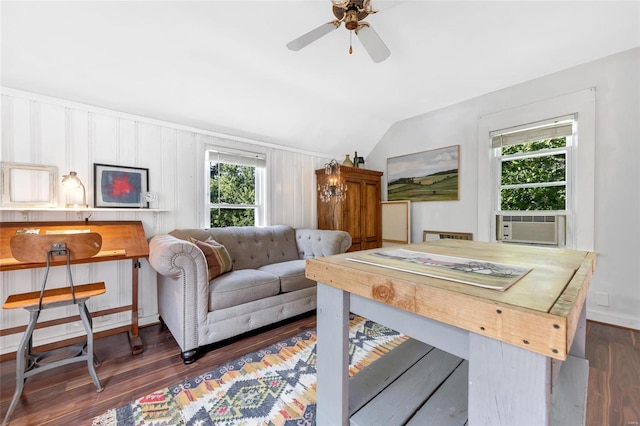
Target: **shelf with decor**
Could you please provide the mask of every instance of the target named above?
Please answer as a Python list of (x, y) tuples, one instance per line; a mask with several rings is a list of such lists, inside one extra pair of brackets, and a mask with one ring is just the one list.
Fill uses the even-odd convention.
[[(6, 162), (0, 162), (2, 182), (2, 195), (0, 199), (0, 212), (21, 212), (25, 221), (29, 219), (29, 212), (75, 212), (80, 220), (89, 218), (82, 216), (96, 212), (152, 212), (156, 216), (158, 212), (169, 211), (158, 208), (149, 208), (150, 205), (158, 205), (158, 193), (148, 191), (148, 169), (135, 167), (116, 166), (94, 163), (94, 179), (96, 179), (94, 189), (94, 207), (90, 207), (85, 186), (74, 170), (62, 176), (61, 185), (69, 192), (66, 197), (71, 197), (72, 203), (63, 204), (58, 193), (58, 168), (54, 166)], [(111, 185), (109, 191), (105, 192), (103, 179), (110, 179)], [(115, 187), (117, 181), (119, 187)]]
[(83, 207), (20, 207), (14, 206), (10, 207), (2, 206), (0, 208), (0, 212), (20, 212), (24, 221), (30, 221), (30, 212), (43, 212), (60, 213), (58, 212), (74, 213), (77, 215), (77, 219), (83, 221), (88, 221), (88, 220), (93, 212), (124, 212), (147, 213), (153, 213), (153, 222), (152, 227), (153, 229), (157, 228), (158, 217), (158, 213), (171, 211), (167, 209), (151, 208), (105, 208)]

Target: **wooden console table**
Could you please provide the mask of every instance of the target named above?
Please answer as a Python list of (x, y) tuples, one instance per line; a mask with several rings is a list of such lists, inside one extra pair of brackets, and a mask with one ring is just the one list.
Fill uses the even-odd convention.
[[(591, 252), (445, 239), (401, 247), (416, 251), (516, 265), (533, 268), (527, 275), (503, 292), (351, 261), (352, 253), (307, 260), (306, 277), (318, 282), (318, 345), (317, 424), (349, 425), (348, 332), (349, 311), (361, 315), (468, 361), (468, 425), (526, 424), (548, 425), (557, 419), (555, 405), (566, 387), (559, 372), (563, 365), (574, 366), (573, 358), (579, 360), (583, 383), (588, 373), (584, 353), (586, 315), (584, 307), (588, 288), (595, 266), (595, 254)], [(362, 253), (386, 250), (374, 249)], [(586, 395), (586, 382), (582, 392)]]
[[(19, 230), (39, 230), (39, 234), (58, 233), (63, 240), (65, 232), (77, 232), (86, 231), (99, 233), (102, 237), (102, 247), (100, 252), (92, 258), (75, 261), (71, 263), (93, 263), (97, 262), (131, 260), (132, 264), (132, 303), (128, 305), (91, 313), (93, 317), (108, 315), (127, 311), (131, 311), (131, 324), (125, 328), (115, 328), (104, 333), (100, 333), (101, 336), (128, 331), (133, 354), (140, 354), (143, 350), (143, 345), (138, 332), (138, 270), (140, 266), (139, 259), (148, 257), (149, 253), (148, 244), (141, 221), (63, 221), (59, 222), (8, 222), (0, 224), (0, 272), (46, 267), (46, 263), (26, 263), (20, 262), (13, 258), (10, 246), (11, 239)], [(37, 328), (67, 323), (79, 320), (79, 315), (39, 323)], [(0, 330), (0, 335), (8, 335), (24, 331), (25, 326), (19, 326)], [(65, 262), (53, 262), (53, 266), (65, 265)]]

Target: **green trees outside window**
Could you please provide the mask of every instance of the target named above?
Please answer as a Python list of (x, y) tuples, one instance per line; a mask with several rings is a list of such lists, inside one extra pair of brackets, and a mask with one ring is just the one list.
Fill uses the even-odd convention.
[(554, 210), (561, 211), (566, 209), (567, 185), (567, 162), (566, 137), (562, 137), (507, 146), (501, 148), (501, 164), (500, 209), (504, 211), (511, 211)]
[(249, 166), (210, 162), (210, 227), (241, 226), (255, 226), (256, 200), (256, 184), (255, 167)]

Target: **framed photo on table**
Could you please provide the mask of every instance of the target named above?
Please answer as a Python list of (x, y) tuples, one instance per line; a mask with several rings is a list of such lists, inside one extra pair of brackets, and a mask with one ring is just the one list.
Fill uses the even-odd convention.
[(147, 208), (147, 203), (143, 197), (144, 193), (148, 192), (148, 169), (144, 168), (132, 167), (94, 163), (94, 207), (99, 208)]

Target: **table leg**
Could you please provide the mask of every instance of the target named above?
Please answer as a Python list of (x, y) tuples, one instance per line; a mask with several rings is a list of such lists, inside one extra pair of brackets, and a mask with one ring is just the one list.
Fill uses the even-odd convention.
[(317, 405), (316, 411), (317, 415), (316, 425), (349, 425), (348, 408), (348, 399), (349, 395), (348, 384), (349, 306), (349, 293), (340, 290), (318, 282), (317, 297)]
[(570, 351), (569, 353), (574, 356), (581, 358), (585, 358), (586, 348), (586, 304), (584, 304), (581, 311), (581, 315), (580, 315)]
[(138, 324), (138, 296), (139, 273), (140, 263), (138, 258), (132, 258), (132, 297), (131, 320), (131, 327), (129, 333), (129, 337), (133, 355), (137, 355), (143, 352), (143, 344), (139, 335)]
[(551, 408), (551, 358), (490, 338), (470, 332), (469, 353), (469, 425), (549, 425)]

